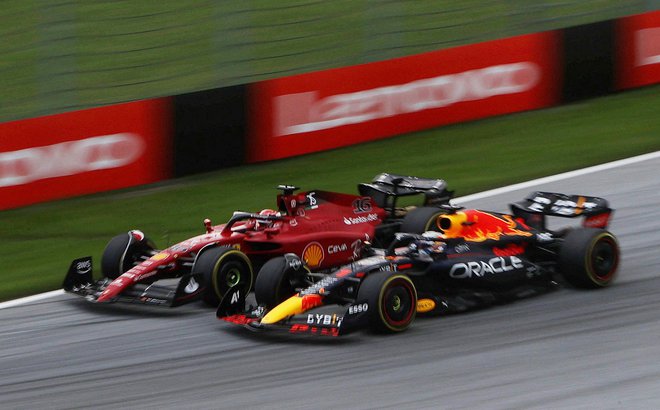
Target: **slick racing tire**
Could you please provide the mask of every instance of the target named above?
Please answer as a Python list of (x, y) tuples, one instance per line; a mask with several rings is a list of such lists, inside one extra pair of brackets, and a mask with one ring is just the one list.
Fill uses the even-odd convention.
[(307, 287), (313, 283), (308, 277), (309, 269), (301, 263), (298, 267), (292, 267), (290, 261), (283, 256), (272, 259), (265, 263), (259, 272), (256, 279), (254, 288), (256, 300), (259, 305), (265, 306), (270, 310), (296, 293), (296, 288), (300, 288)]
[(370, 328), (378, 333), (396, 333), (406, 330), (414, 319), (416, 314), (417, 296), (415, 286), (408, 276), (401, 274), (389, 272), (380, 272), (368, 275), (359, 287), (357, 301), (367, 300), (368, 306), (367, 314)]
[(420, 207), (412, 210), (404, 216), (400, 229), (401, 232), (421, 234), (427, 231), (438, 231), (437, 220), (438, 216), (447, 213), (443, 210), (435, 207)]
[(143, 236), (139, 241), (130, 231), (116, 236), (109, 241), (103, 252), (101, 262), (101, 268), (103, 276), (113, 280), (140, 262), (151, 256), (155, 247), (147, 237)]
[(619, 261), (619, 247), (616, 238), (609, 232), (601, 229), (589, 228), (581, 228), (569, 232), (564, 239), (559, 255), (559, 268), (564, 278), (572, 285), (582, 288), (599, 288), (607, 286), (612, 282), (615, 276)]
[(240, 290), (245, 295), (250, 291), (253, 281), (253, 272), (251, 263), (248, 257), (243, 253), (235, 248), (224, 246), (220, 246), (203, 251), (198, 257), (193, 267), (192, 273), (201, 274), (206, 290), (203, 296), (204, 302), (211, 306), (216, 307), (222, 298), (231, 287)]

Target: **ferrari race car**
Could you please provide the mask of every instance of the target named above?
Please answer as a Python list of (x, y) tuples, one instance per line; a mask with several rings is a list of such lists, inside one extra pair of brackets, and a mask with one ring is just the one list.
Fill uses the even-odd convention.
[[(613, 211), (602, 198), (542, 192), (535, 192), (520, 202), (512, 204), (510, 214), (458, 208), (437, 216), (432, 231), (421, 234), (397, 233), (395, 241), (386, 249), (372, 249), (368, 257), (337, 268), (331, 275), (318, 275), (308, 272), (299, 258), (291, 254), (272, 259), (264, 265), (256, 280), (255, 293), (258, 306), (245, 309), (244, 294), (231, 290), (218, 306), (217, 315), (220, 319), (257, 331), (278, 330), (290, 333), (336, 336), (365, 328), (385, 332), (399, 332), (408, 328), (417, 315), (441, 315), (505, 302), (546, 292), (557, 287), (559, 280), (580, 288), (600, 288), (609, 285), (615, 276), (619, 260), (619, 248), (615, 236), (606, 230)], [(582, 218), (582, 225), (553, 230), (547, 228), (548, 216)]]
[[(201, 298), (214, 307), (231, 287), (245, 293), (251, 289), (256, 271), (271, 258), (289, 253), (297, 255), (306, 266), (317, 271), (327, 270), (355, 259), (360, 254), (364, 241), (387, 245), (398, 231), (422, 232), (429, 227), (453, 195), (443, 180), (384, 174), (379, 174), (372, 182), (358, 185), (359, 196), (318, 190), (295, 193), (299, 188), (292, 186), (279, 186), (281, 193), (277, 195), (277, 210), (264, 210), (258, 213), (235, 212), (227, 223), (214, 226), (209, 219), (204, 220), (205, 233), (161, 250), (140, 230), (132, 230), (112, 238), (102, 254), (101, 267), (103, 278), (95, 281), (93, 277), (91, 256), (73, 260), (63, 283), (65, 291), (79, 295), (93, 302), (124, 302), (176, 306)], [(410, 197), (421, 202), (420, 206), (400, 207), (401, 197)], [(179, 278), (176, 285), (156, 281)]]

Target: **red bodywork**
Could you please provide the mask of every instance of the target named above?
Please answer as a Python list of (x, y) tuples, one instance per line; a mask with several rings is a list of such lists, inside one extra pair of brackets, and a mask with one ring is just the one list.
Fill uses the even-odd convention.
[(141, 282), (148, 283), (160, 279), (177, 277), (190, 271), (198, 254), (203, 248), (213, 245), (233, 246), (247, 255), (256, 269), (271, 258), (288, 253), (295, 253), (311, 268), (317, 271), (348, 263), (358, 255), (364, 241), (373, 240), (378, 225), (382, 224), (388, 213), (374, 204), (370, 197), (322, 191), (310, 191), (277, 195), (277, 215), (268, 221), (257, 218), (254, 213), (248, 218), (237, 219), (233, 217), (228, 223), (214, 226), (206, 219), (206, 233), (183, 241), (159, 252), (122, 274), (105, 288), (96, 302), (110, 302), (127, 288)]

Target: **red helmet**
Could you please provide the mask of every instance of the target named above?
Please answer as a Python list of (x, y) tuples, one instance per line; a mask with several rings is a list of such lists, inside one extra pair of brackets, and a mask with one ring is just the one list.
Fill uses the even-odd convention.
[[(256, 229), (264, 229), (272, 226), (274, 221), (270, 219), (262, 218), (264, 219), (256, 218)], [(258, 213), (261, 216), (280, 216), (280, 213), (274, 210), (270, 209), (264, 209)]]

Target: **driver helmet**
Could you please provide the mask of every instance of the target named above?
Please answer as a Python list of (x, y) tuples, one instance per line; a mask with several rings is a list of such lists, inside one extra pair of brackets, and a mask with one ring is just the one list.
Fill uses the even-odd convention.
[[(264, 219), (255, 218), (255, 229), (265, 229), (270, 227), (273, 225), (274, 221), (270, 219), (262, 218)], [(258, 213), (261, 216), (280, 216), (281, 214), (275, 210), (269, 209), (264, 209)]]
[(440, 240), (444, 238), (440, 232), (430, 231), (422, 234), (422, 238), (413, 242), (409, 246), (410, 251), (415, 254), (424, 259), (432, 259), (445, 251), (445, 243)]

